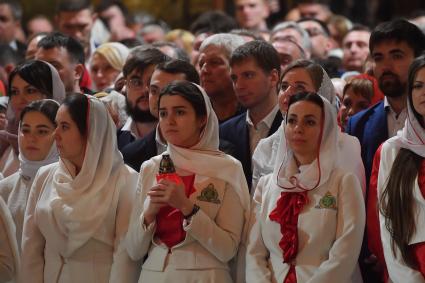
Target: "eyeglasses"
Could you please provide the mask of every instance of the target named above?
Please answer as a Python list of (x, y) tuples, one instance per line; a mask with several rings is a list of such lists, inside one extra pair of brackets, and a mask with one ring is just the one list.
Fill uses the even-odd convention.
[(315, 37), (319, 35), (323, 35), (324, 33), (323, 31), (317, 28), (312, 28), (308, 29), (309, 28), (305, 29), (309, 35), (311, 37)]
[(143, 88), (143, 80), (139, 78), (135, 77), (133, 78), (132, 78), (126, 81), (129, 88), (132, 89), (139, 89)]

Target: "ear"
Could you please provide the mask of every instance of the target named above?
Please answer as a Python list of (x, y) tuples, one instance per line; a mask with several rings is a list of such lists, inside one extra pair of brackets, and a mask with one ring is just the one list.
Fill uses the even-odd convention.
[(279, 74), (278, 70), (274, 69), (269, 73), (269, 75), (270, 81), (273, 87), (277, 89), (277, 86), (279, 82)]
[(78, 79), (79, 82), (83, 76), (85, 69), (84, 65), (82, 64), (76, 64), (76, 65), (74, 69), (75, 74), (75, 78)]
[(200, 122), (200, 127), (201, 131), (203, 130), (206, 125), (207, 121), (207, 115), (206, 115), (200, 119), (199, 124)]

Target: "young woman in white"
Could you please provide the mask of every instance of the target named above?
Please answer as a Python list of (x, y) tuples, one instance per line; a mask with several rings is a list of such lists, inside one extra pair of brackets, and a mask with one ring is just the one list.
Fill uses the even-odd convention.
[(55, 138), (60, 157), (59, 162), (40, 168), (36, 176), (32, 186), (25, 215), (22, 241), (21, 282), (91, 282), (134, 282), (135, 278), (135, 263), (130, 260), (122, 244), (127, 228), (137, 181), (137, 173), (123, 163), (122, 157), (117, 148), (116, 135), (116, 128), (104, 104), (97, 99), (85, 95), (76, 94), (67, 97), (57, 112)]
[[(338, 102), (334, 88), (330, 79), (325, 70), (318, 64), (310, 60), (297, 60), (288, 65), (282, 74), (279, 95), (279, 107), (281, 112), (285, 119), (289, 98), (296, 93), (304, 91), (313, 92), (317, 93), (330, 102), (337, 112)], [(283, 135), (284, 120), (282, 126), (271, 136), (260, 141), (253, 154), (253, 188), (257, 184), (260, 177), (272, 172), (273, 170), (277, 155), (277, 151), (280, 145), (279, 142)], [(339, 155), (338, 165), (357, 176), (364, 191), (366, 186), (364, 166), (361, 157), (361, 150), (359, 141), (354, 137), (339, 131), (338, 134), (338, 148), (341, 154)]]
[(425, 82), (425, 55), (415, 58), (410, 67), (408, 78), (408, 94), (407, 103), (408, 115), (403, 129), (394, 137), (383, 143), (375, 155), (371, 179), (370, 193), (371, 197), (368, 201), (368, 243), (371, 250), (377, 257), (379, 262), (386, 267), (384, 278), (386, 282), (421, 283), (425, 282), (425, 182)]
[(246, 281), (254, 283), (269, 282), (299, 283), (310, 282), (336, 282), (340, 283), (363, 282), (357, 266), (357, 262), (363, 237), (365, 221), (364, 203), (360, 184), (356, 176), (337, 167), (338, 153), (338, 129), (335, 110), (327, 100), (314, 93), (302, 92), (291, 97), (284, 127), (284, 135), (280, 141), (273, 173), (260, 178), (254, 197), (246, 260)]
[(54, 140), (54, 132), (56, 127), (55, 118), (59, 105), (57, 101), (47, 99), (32, 102), (22, 110), (20, 124), (18, 132), (19, 156), (20, 166), (18, 171), (10, 176), (0, 181), (0, 195), (6, 203), (12, 215), (16, 228), (16, 237), (19, 248), (21, 243), (24, 215), (32, 183), (39, 168), (58, 161), (59, 157)]
[(161, 131), (168, 143), (167, 151), (176, 169), (178, 183), (162, 179), (158, 183), (155, 176), (158, 172), (162, 155), (154, 157), (142, 165), (139, 177), (138, 189), (126, 242), (127, 250), (134, 261), (147, 257), (141, 269), (139, 282), (232, 282), (239, 279), (231, 275), (230, 260), (234, 261), (243, 238), (243, 232), (249, 212), (249, 193), (241, 165), (237, 160), (219, 151), (218, 122), (205, 91), (197, 85), (182, 81), (175, 81), (166, 87), (161, 93), (159, 100), (159, 124)]
[(53, 99), (61, 103), (65, 97), (65, 89), (57, 71), (53, 66), (46, 62), (38, 60), (30, 60), (16, 67), (9, 76), (8, 91), (9, 102), (6, 114), (7, 122), (6, 130), (0, 131), (0, 173), (6, 177), (16, 172), (19, 168), (19, 161), (18, 156), (19, 152), (17, 135), (20, 117), (21, 112), (25, 106), (34, 101), (42, 99)]

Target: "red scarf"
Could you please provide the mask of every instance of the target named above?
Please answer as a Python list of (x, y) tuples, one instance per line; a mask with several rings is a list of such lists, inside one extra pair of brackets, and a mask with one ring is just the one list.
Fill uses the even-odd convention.
[(296, 283), (295, 265), (291, 263), (295, 260), (298, 250), (298, 235), (297, 230), (299, 213), (303, 210), (304, 205), (308, 203), (308, 198), (306, 190), (305, 192), (282, 192), (275, 209), (269, 214), (270, 221), (271, 220), (279, 223), (281, 228), (282, 237), (279, 244), (283, 252), (283, 262), (290, 264), (290, 269), (285, 279), (284, 283)]
[[(181, 242), (185, 240), (186, 233), (183, 229), (183, 214), (177, 209), (170, 206), (166, 206), (161, 208), (156, 217), (156, 227), (155, 236), (159, 238), (169, 249)], [(195, 193), (195, 188), (193, 187), (195, 175), (190, 175), (188, 176), (180, 176), (181, 181), (182, 180), (185, 187), (185, 193), (188, 198), (194, 191)]]

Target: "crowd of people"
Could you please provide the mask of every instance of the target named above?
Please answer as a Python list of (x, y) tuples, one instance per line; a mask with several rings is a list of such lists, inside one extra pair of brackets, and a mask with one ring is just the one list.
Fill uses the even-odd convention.
[(302, 0), (283, 18), (272, 26), (268, 25), (274, 1), (262, 0), (234, 0), (235, 17), (220, 11), (204, 12), (191, 25), (190, 30), (170, 29), (165, 23), (145, 13), (131, 13), (121, 1), (103, 0), (95, 7), (87, 0), (58, 0), (54, 22), (44, 15), (35, 15), (23, 25), (22, 7), (15, 0), (0, 0), (0, 282), (219, 282), (350, 283), (425, 282), (425, 69), (425, 13), (406, 19), (395, 19), (369, 27), (356, 23), (341, 15), (334, 15), (326, 4), (313, 0)]

